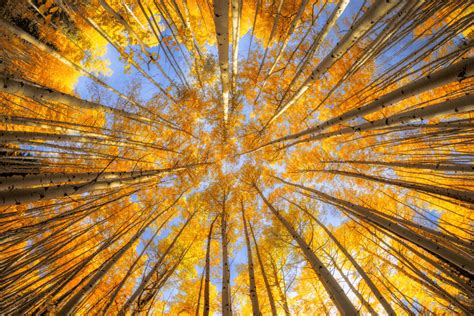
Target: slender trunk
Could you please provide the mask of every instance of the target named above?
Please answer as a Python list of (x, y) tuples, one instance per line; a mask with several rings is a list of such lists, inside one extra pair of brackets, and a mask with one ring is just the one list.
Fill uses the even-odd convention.
[(421, 121), (430, 119), (436, 116), (466, 112), (471, 112), (474, 108), (474, 95), (467, 94), (467, 95), (450, 100), (445, 101), (434, 105), (419, 108), (390, 116), (390, 117), (368, 122), (354, 126), (347, 127), (331, 132), (318, 134), (292, 143), (284, 147), (288, 147), (300, 143), (323, 139), (334, 136), (338, 136), (351, 133), (365, 131), (392, 125), (404, 124), (416, 121)]
[(304, 240), (294, 229), (290, 223), (272, 206), (255, 184), (253, 185), (264, 202), (271, 211), (283, 225), (298, 244), (301, 250), (315, 272), (331, 298), (340, 312), (346, 315), (356, 315), (357, 311), (356, 310), (342, 288), (340, 286), (324, 264), (319, 259)]
[(474, 75), (474, 57), (470, 57), (443, 69), (434, 72), (417, 80), (403, 86), (365, 105), (346, 112), (336, 117), (323, 122), (313, 127), (309, 128), (297, 133), (292, 134), (279, 138), (264, 145), (265, 146), (279, 142), (298, 138), (307, 135), (319, 132), (337, 124), (341, 124), (353, 119), (362, 117), (366, 115), (387, 107), (405, 99), (455, 81), (461, 81)]
[(221, 215), (221, 233), (222, 255), (222, 312), (223, 316), (232, 316), (231, 300), (230, 277), (230, 269), (228, 255), (227, 225), (227, 215), (225, 203), (225, 196), (223, 202), (223, 207)]
[[(135, 267), (138, 263), (140, 258), (144, 253), (145, 251), (154, 240), (154, 239), (158, 234), (164, 226), (173, 216), (173, 214), (166, 219), (162, 222), (150, 239), (144, 247), (139, 255), (129, 268), (127, 272), (112, 294), (107, 304), (104, 309), (103, 313), (105, 316), (110, 308), (121, 289), (125, 283), (134, 271)], [(157, 216), (160, 216), (166, 212), (174, 206), (178, 202), (182, 195), (180, 195), (173, 203)], [(150, 222), (150, 223), (156, 220), (157, 217)]]
[(0, 204), (7, 205), (18, 205), (29, 202), (41, 201), (45, 200), (58, 198), (91, 192), (98, 190), (105, 190), (137, 184), (152, 180), (161, 173), (156, 173), (156, 174), (132, 176), (121, 178), (98, 180), (94, 178), (91, 181), (74, 184), (66, 184), (58, 186), (53, 186), (34, 188), (21, 189), (8, 191), (0, 191)]
[(417, 191), (429, 194), (439, 195), (454, 199), (465, 202), (473, 204), (474, 202), (474, 192), (472, 191), (461, 190), (453, 188), (448, 188), (430, 185), (422, 184), (414, 182), (410, 182), (379, 177), (371, 176), (363, 174), (346, 171), (338, 170), (334, 170), (320, 170), (323, 172), (340, 175), (372, 181), (390, 185), (393, 185)]
[[(150, 239), (145, 245), (142, 250), (132, 264), (127, 271), (127, 272), (120, 282), (115, 288), (102, 312), (104, 316), (108, 313), (120, 291), (125, 283), (135, 270), (136, 267), (139, 261), (142, 257), (146, 250), (154, 240), (158, 233), (161, 229), (161, 226), (153, 235)], [(164, 223), (168, 222), (168, 220), (172, 217), (169, 217)]]
[(282, 305), (285, 316), (291, 316), (287, 300), (287, 297), (284, 290), (282, 290), (280, 283), (280, 279), (278, 275), (278, 271), (274, 258), (273, 258), (270, 253), (270, 264), (272, 268), (274, 283), (277, 289), (280, 296), (281, 304)]
[(224, 123), (227, 123), (228, 118), (229, 98), (229, 92), (230, 88), (229, 81), (229, 36), (228, 31), (229, 9), (229, 0), (214, 0), (214, 19), (217, 38), (217, 44), (220, 70), (221, 74), (222, 94), (223, 115)]
[(241, 201), (242, 219), (244, 226), (244, 230), (245, 238), (247, 249), (248, 266), (249, 282), (249, 295), (251, 299), (253, 315), (256, 316), (261, 315), (259, 306), (258, 297), (256, 289), (255, 278), (254, 267), (250, 242), (244, 208), (243, 201)]
[[(148, 143), (124, 137), (117, 136), (101, 135), (100, 136), (95, 133), (89, 133), (84, 131), (80, 131), (81, 135), (71, 135), (71, 130), (58, 128), (57, 130), (54, 128), (46, 127), (51, 130), (56, 130), (52, 133), (15, 131), (0, 131), (0, 142), (13, 144), (32, 143), (38, 144), (43, 141), (44, 147), (54, 147), (54, 143), (71, 143), (70, 149), (73, 150), (83, 151), (79, 148), (81, 144), (87, 144), (93, 146), (97, 145), (102, 146), (120, 147), (132, 150), (147, 151), (154, 150), (170, 152), (177, 154), (181, 154), (180, 152), (172, 148), (167, 148), (161, 145), (152, 143)], [(31, 161), (19, 161), (20, 164), (31, 164)], [(46, 155), (37, 157), (36, 159), (44, 159), (48, 157)]]
[(470, 164), (460, 164), (445, 162), (434, 163), (420, 162), (411, 162), (393, 161), (385, 162), (387, 161), (357, 160), (335, 160), (333, 161), (323, 161), (326, 163), (349, 164), (375, 165), (378, 166), (397, 167), (411, 169), (420, 169), (438, 171), (470, 172), (474, 172), (474, 166)]
[(333, 28), (340, 15), (344, 12), (350, 0), (340, 0), (330, 17), (329, 17), (321, 30), (311, 45), (303, 61), (299, 66), (292, 80), (286, 89), (281, 100), (279, 107), (281, 106), (285, 98), (288, 93), (293, 87), (303, 72), (307, 64), (312, 61), (313, 54), (315, 53), (317, 49), (326, 38), (328, 34)]
[[(271, 44), (271, 42), (277, 30), (278, 22), (279, 21), (282, 7), (284, 1), (283, 0), (279, 0), (279, 2), (276, 14), (273, 22), (271, 31), (267, 43), (266, 42), (264, 53), (257, 73), (255, 78), (255, 82), (258, 82), (258, 79), (264, 65), (265, 60), (267, 56), (268, 50)], [(262, 92), (265, 86), (266, 82), (268, 78), (268, 74), (264, 79), (259, 89), (259, 91), (254, 101), (254, 104), (258, 104), (257, 103)]]
[(4, 20), (0, 18), (0, 26), (8, 30), (20, 38), (32, 44), (41, 51), (54, 57), (60, 61), (65, 64), (86, 76), (101, 86), (117, 95), (122, 99), (132, 104), (138, 108), (152, 115), (161, 120), (169, 126), (175, 127), (173, 123), (160, 116), (155, 113), (151, 112), (148, 108), (143, 106), (119, 91), (112, 87), (89, 72), (82, 67), (71, 61), (63, 56), (52, 48), (41, 42), (29, 34), (22, 30), (16, 27), (11, 25)]
[(146, 52), (146, 46), (138, 34), (133, 30), (125, 19), (111, 7), (109, 6), (105, 0), (99, 0), (100, 5), (104, 8), (104, 10), (114, 17), (114, 19), (124, 26), (128, 33), (132, 35), (133, 35), (133, 37), (137, 39), (142, 50), (142, 51)]
[(347, 50), (375, 24), (375, 22), (381, 18), (399, 3), (395, 1), (377, 0), (372, 6), (364, 15), (338, 43), (332, 50), (318, 65), (311, 74), (300, 86), (291, 98), (283, 104), (275, 115), (268, 121), (267, 125), (271, 124), (291, 106), (296, 103), (299, 99), (315, 81), (322, 77), (335, 62), (345, 54)]
[[(257, 80), (264, 65), (265, 60), (268, 53), (268, 50), (271, 44), (271, 42), (277, 30), (277, 26), (279, 21), (282, 7), (284, 0), (279, 0), (277, 10), (272, 24), (272, 28), (267, 42), (266, 43), (264, 52), (258, 71), (256, 75), (255, 80)], [(253, 103), (256, 103), (258, 99), (258, 95), (256, 99)]]
[(55, 173), (44, 173), (36, 175), (31, 175), (27, 174), (19, 176), (14, 176), (0, 177), (0, 192), (6, 190), (10, 191), (15, 190), (39, 186), (56, 186), (63, 183), (71, 184), (74, 183), (113, 180), (117, 180), (131, 178), (135, 178), (151, 176), (159, 174), (166, 174), (175, 171), (181, 171), (196, 165), (188, 165), (186, 166), (178, 166), (169, 168), (150, 170), (142, 170), (127, 172), (95, 172), (73, 173), (65, 173), (61, 172)]
[[(278, 49), (276, 57), (274, 59), (266, 77), (265, 80), (272, 74), (274, 69), (278, 63), (284, 52), (290, 40), (291, 36), (298, 25), (302, 15), (303, 14), (307, 4), (310, 0), (301, 0), (298, 10), (290, 25), (286, 34), (285, 39)], [(347, 1), (349, 0), (345, 0), (343, 1)]]
[(242, 0), (232, 0), (232, 81), (231, 79), (232, 85), (232, 91), (234, 96), (235, 94), (236, 86), (237, 82), (238, 64), (238, 55), (240, 32), (240, 23), (242, 7)]
[(152, 277), (154, 276), (166, 257), (172, 249), (184, 230), (192, 219), (196, 212), (193, 212), (181, 228), (170, 244), (159, 258), (153, 267), (142, 279), (139, 285), (132, 294), (127, 301), (122, 307), (118, 313), (118, 315), (125, 315), (130, 306), (132, 306), (137, 299), (146, 289), (146, 287), (149, 283)]
[[(377, 313), (362, 295), (355, 287), (352, 283), (348, 276), (347, 277), (341, 267), (339, 267), (336, 261), (329, 253), (324, 250), (323, 251), (330, 259), (334, 267), (342, 277), (344, 281), (349, 287), (353, 293), (354, 293), (361, 303), (367, 310), (370, 314), (374, 316), (378, 315)], [(394, 313), (390, 315), (395, 315), (395, 311)]]
[(74, 312), (77, 306), (96, 286), (100, 281), (107, 273), (131, 247), (138, 239), (143, 233), (149, 224), (143, 227), (121, 248), (110, 258), (101, 265), (98, 270), (82, 288), (72, 297), (66, 303), (59, 312), (62, 315), (68, 315)]
[(249, 224), (250, 230), (255, 247), (257, 258), (259, 263), (260, 271), (261, 271), (267, 293), (268, 298), (271, 309), (272, 316), (277, 316), (277, 312), (270, 284), (265, 270), (264, 267), (263, 261), (260, 253), (255, 235), (253, 229), (253, 228), (249, 221)]
[(433, 241), (398, 224), (379, 215), (378, 214), (379, 212), (369, 208), (354, 204), (350, 202), (333, 197), (320, 191), (297, 184), (286, 181), (278, 177), (274, 177), (277, 179), (288, 185), (294, 186), (313, 193), (325, 200), (338, 207), (341, 207), (365, 221), (370, 222), (391, 232), (401, 238), (409, 241), (430, 252), (454, 267), (460, 272), (468, 276), (472, 276), (474, 273), (474, 263), (469, 259), (461, 255), (454, 252), (440, 244)]
[(388, 315), (395, 315), (395, 312), (379, 290), (369, 277), (364, 270), (352, 256), (347, 250), (338, 240), (327, 227), (312, 214), (307, 210), (296, 203), (289, 201), (289, 202), (305, 212), (309, 216), (323, 229), (330, 238), (336, 245), (341, 252), (342, 252), (355, 268), (356, 270), (374, 294), (385, 310)]
[(53, 102), (65, 104), (82, 109), (87, 109), (100, 110), (128, 118), (146, 124), (151, 125), (155, 124), (153, 120), (144, 116), (115, 108), (81, 99), (77, 97), (49, 88), (33, 85), (27, 82), (8, 78), (9, 77), (0, 76), (0, 91), (13, 95), (25, 97), (44, 102)]
[(391, 247), (389, 245), (389, 249), (384, 249), (384, 251), (393, 256), (403, 264), (403, 266), (397, 265), (392, 262), (384, 257), (370, 250), (367, 250), (368, 253), (384, 262), (388, 265), (391, 266), (405, 275), (410, 279), (417, 283), (421, 286), (449, 302), (463, 311), (466, 315), (469, 314), (468, 308), (462, 304), (455, 298), (430, 278), (423, 272), (416, 267), (406, 258), (397, 251), (396, 251)]
[(198, 298), (195, 311), (195, 316), (199, 316), (200, 309), (201, 303), (202, 289), (204, 278), (205, 273), (205, 269), (204, 268), (201, 274), (199, 290), (198, 294)]
[(203, 314), (204, 316), (208, 316), (210, 312), (210, 292), (209, 294), (210, 286), (210, 257), (212, 233), (214, 224), (218, 217), (216, 216), (214, 220), (212, 222), (210, 226), (207, 241), (206, 257), (205, 262), (205, 276), (204, 297), (204, 307)]
[[(121, 57), (129, 63), (138, 71), (148, 80), (159, 89), (162, 94), (163, 94), (174, 103), (178, 102), (153, 78), (130, 56), (124, 53), (123, 49), (98, 25), (91, 19), (87, 17), (84, 17), (85, 21), (99, 33), (103, 38), (107, 40), (109, 44), (113, 46), (117, 52), (121, 55)], [(143, 45), (142, 50), (144, 51), (150, 56), (146, 51)], [(171, 83), (171, 78), (170, 81)]]
[(249, 61), (251, 48), (252, 42), (254, 35), (255, 28), (259, 11), (259, 8), (262, 0), (256, 0), (256, 8), (253, 20), (250, 37), (248, 50), (247, 57), (247, 64)]

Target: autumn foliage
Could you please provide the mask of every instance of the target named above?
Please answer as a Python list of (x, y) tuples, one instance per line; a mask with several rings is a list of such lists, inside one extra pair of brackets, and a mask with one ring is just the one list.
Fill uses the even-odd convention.
[(474, 260), (472, 231), (474, 219), (474, 68), (472, 19), (474, 8), (472, 1), (296, 0), (2, 0), (0, 10), (0, 314), (5, 315), (233, 315), (354, 315), (473, 314)]

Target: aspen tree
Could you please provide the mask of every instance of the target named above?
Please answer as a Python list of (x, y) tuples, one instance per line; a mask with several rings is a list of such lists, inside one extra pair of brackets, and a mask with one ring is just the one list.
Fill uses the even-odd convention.
[(254, 187), (266, 205), (285, 227), (298, 244), (314, 271), (316, 273), (340, 312), (343, 313), (358, 314), (351, 302), (337, 282), (325, 266), (311, 250), (308, 244), (303, 239), (294, 229), (291, 225), (270, 203), (263, 195), (255, 184)]

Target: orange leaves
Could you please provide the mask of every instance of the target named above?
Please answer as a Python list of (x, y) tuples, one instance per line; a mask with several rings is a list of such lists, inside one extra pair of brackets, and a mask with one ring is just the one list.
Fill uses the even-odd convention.
[[(411, 1), (389, 2), (381, 1), (350, 2), (344, 11), (346, 1), (242, 1), (239, 35), (228, 42), (231, 54), (219, 56), (214, 9), (210, 1), (193, 0), (7, 1), (1, 20), (21, 31), (0, 31), (0, 50), (5, 83), (0, 96), (0, 143), (0, 203), (11, 195), (27, 202), (30, 195), (39, 196), (36, 202), (0, 207), (0, 279), (2, 287), (0, 314), (40, 314), (67, 308), (78, 314), (115, 313), (184, 315), (205, 312), (204, 300), (211, 315), (226, 309), (221, 287), (230, 271), (231, 306), (235, 314), (251, 314), (257, 297), (261, 314), (334, 314), (337, 308), (327, 290), (363, 313), (383, 313), (383, 297), (396, 313), (463, 312), (468, 303), (468, 249), (472, 220), (472, 114), (468, 106), (422, 119), (421, 114), (392, 124), (387, 119), (406, 111), (426, 107), (470, 93), (473, 80), (468, 58), (433, 87), (429, 74), (458, 64), (467, 51), (460, 41), (470, 30), (466, 0), (456, 8), (449, 2)], [(228, 63), (228, 117), (224, 119), (219, 59)], [(237, 15), (229, 0), (229, 25), (218, 25), (232, 37)], [(79, 71), (93, 72), (92, 83), (84, 86)], [(255, 288), (250, 285), (248, 247), (253, 263)], [(120, 60), (107, 61), (109, 47), (118, 52)], [(249, 244), (245, 238), (242, 208), (248, 225)], [(82, 96), (71, 97), (78, 81)], [(123, 305), (136, 293), (133, 305)], [(321, 280), (321, 267), (328, 267)]]

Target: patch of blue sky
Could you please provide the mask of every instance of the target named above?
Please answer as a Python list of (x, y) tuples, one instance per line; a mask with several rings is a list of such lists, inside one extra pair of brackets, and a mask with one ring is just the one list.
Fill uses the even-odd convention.
[(235, 173), (239, 171), (244, 164), (244, 163), (248, 162), (248, 158), (243, 155), (239, 156), (238, 155), (237, 162), (234, 162), (229, 159), (224, 159), (222, 163), (222, 172), (227, 173)]
[(321, 212), (319, 217), (322, 222), (326, 225), (330, 225), (334, 227), (337, 227), (348, 221), (348, 218), (344, 215), (342, 213), (338, 208), (331, 204), (324, 204), (324, 206), (320, 208)]
[[(180, 215), (178, 215), (169, 220), (166, 224), (154, 238), (152, 243), (146, 252), (153, 257), (156, 257), (157, 253), (159, 255), (156, 250), (160, 242), (165, 239), (168, 238), (173, 231), (177, 234), (177, 230), (173, 230), (173, 227), (175, 227), (183, 225), (184, 221), (183, 217)], [(136, 249), (137, 253), (141, 252), (148, 241), (155, 235), (156, 229), (148, 227), (140, 238), (140, 242)], [(171, 214), (166, 213), (159, 217), (157, 222), (160, 223), (168, 218)]]
[(412, 220), (414, 222), (422, 225), (429, 228), (439, 230), (439, 222), (441, 214), (438, 210), (427, 210), (425, 209), (421, 211), (421, 214), (415, 214)]
[[(112, 45), (108, 44), (106, 48), (107, 52), (103, 58), (110, 62), (109, 67), (111, 71), (111, 75), (106, 77), (102, 76), (100, 78), (112, 87), (122, 92), (126, 91), (130, 83), (139, 80), (142, 86), (141, 91), (139, 95), (139, 99), (146, 102), (153, 98), (159, 91), (155, 85), (147, 79), (143, 77), (141, 73), (132, 66), (127, 70), (127, 61), (123, 59), (121, 55)], [(166, 79), (160, 72), (157, 66), (153, 62), (149, 61), (145, 62), (134, 59), (142, 68), (146, 72), (165, 89), (170, 85)], [(156, 53), (160, 55), (159, 64), (170, 78), (176, 81), (178, 78), (174, 70), (171, 66), (166, 56), (162, 51), (160, 46), (155, 46), (148, 49), (149, 53)], [(76, 92), (83, 98), (88, 99), (92, 96), (89, 87), (93, 81), (87, 77), (81, 75), (76, 86)], [(141, 54), (139, 46), (135, 45), (130, 47), (130, 49)], [(181, 61), (185, 58), (175, 54), (178, 64), (182, 65)], [(184, 74), (188, 77), (188, 67), (182, 67)]]
[(138, 197), (136, 193), (135, 193), (131, 195), (130, 196), (130, 200), (133, 202), (137, 202), (139, 201)]

